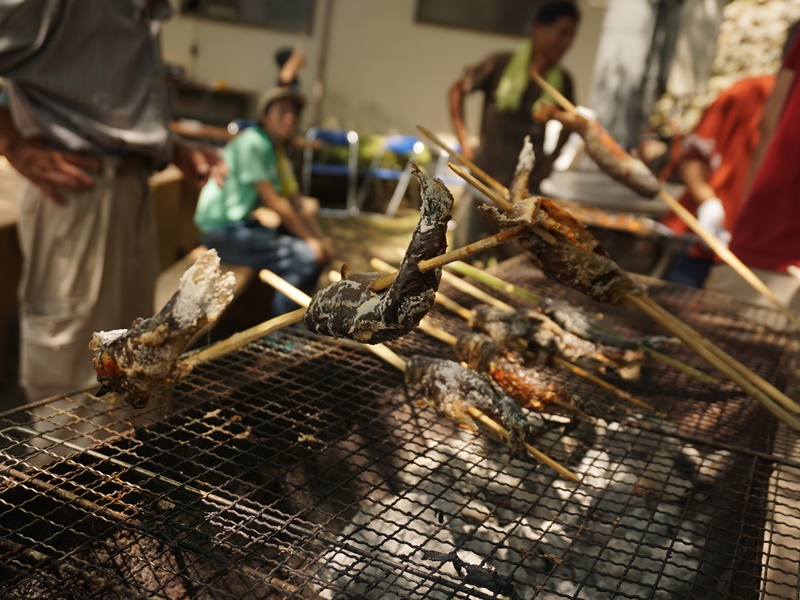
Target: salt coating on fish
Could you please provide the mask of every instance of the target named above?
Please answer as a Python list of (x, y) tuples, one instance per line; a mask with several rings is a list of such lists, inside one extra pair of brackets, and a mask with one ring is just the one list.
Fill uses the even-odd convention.
[(149, 318), (135, 320), (130, 329), (94, 333), (89, 346), (94, 353), (94, 365), (98, 380), (102, 385), (99, 395), (111, 392), (119, 395), (136, 408), (145, 407), (151, 393), (159, 384), (184, 378), (192, 368), (179, 359), (195, 334), (208, 324), (216, 321), (233, 299), (235, 276), (230, 272), (222, 274), (220, 270), (220, 258), (212, 248), (203, 253), (181, 278), (176, 292), (159, 313)]
[(529, 187), (530, 175), (533, 170), (535, 162), (535, 152), (529, 136), (525, 136), (523, 144), (523, 147), (519, 155), (510, 191), (512, 203), (516, 204), (529, 196)]
[(372, 291), (371, 286), (384, 273), (358, 273), (331, 284), (315, 294), (304, 315), (303, 322), (309, 331), (336, 338), (349, 338), (363, 343), (376, 344), (396, 339), (411, 331), (433, 305), (441, 276), (441, 268), (433, 269), (424, 273), (419, 268), (420, 262), (443, 254), (446, 249), (447, 224), (451, 217), (453, 198), (446, 186), (438, 179), (432, 179), (417, 169), (415, 164), (415, 172), (419, 180), (422, 200), (421, 215), (395, 280), (388, 290)]
[(221, 260), (213, 248), (203, 255), (181, 276), (178, 287), (181, 293), (176, 295), (173, 310), (173, 317), (177, 326), (182, 328), (194, 326), (202, 320), (209, 322), (216, 321), (224, 309), (232, 299), (232, 295), (235, 284), (235, 274), (228, 272), (221, 276), (219, 269)]

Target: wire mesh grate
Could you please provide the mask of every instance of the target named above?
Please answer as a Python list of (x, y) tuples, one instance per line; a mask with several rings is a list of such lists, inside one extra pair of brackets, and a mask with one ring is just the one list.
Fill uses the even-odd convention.
[[(639, 382), (614, 382), (657, 408), (647, 413), (563, 371), (543, 366), (547, 375), (605, 416), (593, 423), (545, 415), (529, 415), (536, 435), (529, 441), (582, 476), (580, 485), (564, 480), (542, 465), (510, 455), (502, 444), (457, 428), (404, 394), (403, 375), (368, 353), (293, 328), (278, 332), (195, 371), (138, 411), (82, 393), (0, 415), (0, 578), (3, 596), (17, 598), (693, 598), (795, 598), (798, 580), (796, 500), (800, 489), (800, 458), (795, 434), (780, 427), (733, 384), (704, 382), (659, 363), (648, 363)], [(779, 313), (651, 281), (651, 296), (779, 387), (791, 389), (796, 345)], [(661, 333), (643, 316), (593, 303), (543, 279), (516, 259), (501, 265), (500, 275), (544, 296), (559, 297), (603, 314), (604, 321), (631, 335)], [(416, 331), (392, 345), (402, 355), (451, 356), (452, 350)], [(430, 318), (454, 334), (467, 330), (464, 322), (437, 309)], [(702, 370), (706, 366), (689, 351), (675, 346), (670, 354)], [(476, 303), (451, 290), (447, 293), (467, 307)]]

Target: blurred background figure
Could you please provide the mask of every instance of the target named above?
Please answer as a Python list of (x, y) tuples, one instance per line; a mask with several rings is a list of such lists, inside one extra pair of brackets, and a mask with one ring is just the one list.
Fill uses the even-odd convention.
[[(676, 149), (678, 156), (672, 162), (677, 164), (677, 170), (687, 189), (679, 201), (696, 216), (701, 225), (727, 245), (730, 239), (730, 230), (739, 212), (743, 199), (749, 166), (759, 141), (762, 109), (775, 83), (773, 74), (742, 79), (720, 94), (716, 101), (708, 107), (696, 128), (678, 143)], [(677, 254), (665, 279), (674, 283), (697, 288), (701, 288), (715, 260), (713, 252), (703, 244), (699, 242), (686, 252)], [(678, 234), (686, 234), (690, 229), (671, 211), (661, 221)]]
[[(536, 15), (530, 30), (530, 37), (513, 52), (494, 53), (466, 69), (465, 73), (449, 88), (449, 102), (451, 121), (463, 155), (504, 185), (509, 187), (524, 137), (530, 135), (536, 155), (536, 164), (530, 180), (531, 193), (538, 193), (539, 184), (550, 172), (569, 135), (568, 131), (563, 131), (552, 153), (544, 156), (545, 125), (532, 119), (538, 101), (556, 102), (532, 80), (531, 73), (538, 73), (570, 100), (574, 99), (573, 77), (559, 64), (575, 38), (580, 20), (580, 13), (576, 5), (568, 0), (557, 0), (545, 4)], [(497, 231), (494, 224), (476, 210), (483, 200), (475, 191), (464, 195), (454, 217), (457, 224), (454, 239), (455, 246), (461, 246)], [(479, 91), (484, 95), (479, 145), (474, 149), (464, 118), (464, 97)]]
[(55, 0), (51, 2), (0, 2), (0, 73), (7, 81), (9, 107), (0, 107), (0, 152), (28, 182), (21, 202), (18, 234), (24, 262), (20, 290), (20, 381), (29, 402), (97, 383), (87, 346), (94, 331), (128, 328), (136, 317), (150, 316), (158, 267), (153, 203), (148, 182), (150, 174), (174, 162), (189, 179), (201, 184), (220, 161), (214, 148), (187, 144), (166, 127), (170, 116), (160, 46), (161, 23), (172, 14), (167, 0), (136, 0), (69, 2)]
[[(202, 235), (201, 244), (216, 249), (223, 261), (257, 269), (270, 269), (298, 288), (309, 294), (313, 292), (322, 269), (333, 256), (332, 244), (319, 228), (316, 218), (318, 207), (316, 200), (301, 195), (292, 164), (286, 154), (286, 149), (296, 135), (300, 114), (305, 104), (304, 96), (290, 87), (277, 87), (265, 93), (259, 101), (257, 112), (258, 124), (242, 131), (224, 147), (223, 155), (229, 171), (222, 185), (210, 180), (201, 192), (195, 214), (195, 221)], [(282, 294), (276, 293), (272, 307), (275, 316), (292, 310), (298, 306)]]
[[(752, 183), (731, 230), (730, 250), (771, 289), (778, 299), (795, 310), (800, 309), (800, 278), (791, 274), (800, 268), (800, 203), (796, 200), (800, 183), (800, 86), (800, 36), (794, 35), (771, 93), (764, 106), (760, 122), (761, 138), (751, 165)], [(712, 268), (705, 286), (709, 290), (721, 292), (752, 303), (770, 305), (769, 301), (743, 281), (728, 265), (720, 264)]]
[(287, 86), (299, 92), (300, 84), (298, 74), (301, 69), (305, 66), (305, 56), (302, 50), (296, 48), (288, 47), (279, 49), (275, 54), (275, 58), (278, 68), (277, 86)]

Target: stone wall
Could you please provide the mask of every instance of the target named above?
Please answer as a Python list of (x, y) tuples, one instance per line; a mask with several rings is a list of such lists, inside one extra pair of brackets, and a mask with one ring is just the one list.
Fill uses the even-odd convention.
[(708, 90), (699, 94), (680, 96), (665, 94), (655, 104), (649, 118), (649, 127), (665, 137), (690, 131), (697, 123), (706, 107), (713, 102), (719, 93), (741, 78), (757, 75), (776, 73), (780, 67), (783, 48), (788, 31), (795, 22), (800, 21), (800, 0), (734, 0), (725, 6), (713, 61), (713, 74), (708, 83)]

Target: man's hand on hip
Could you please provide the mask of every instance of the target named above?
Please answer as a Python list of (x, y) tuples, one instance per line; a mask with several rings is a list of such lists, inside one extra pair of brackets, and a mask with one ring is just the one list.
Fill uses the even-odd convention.
[(57, 203), (62, 205), (65, 201), (63, 195), (59, 192), (59, 188), (75, 191), (81, 191), (93, 187), (95, 182), (92, 173), (98, 172), (101, 166), (97, 158), (55, 149), (43, 140), (34, 138), (18, 138), (14, 143), (7, 146), (3, 152), (11, 165), (22, 175), (42, 190), (43, 193)]

